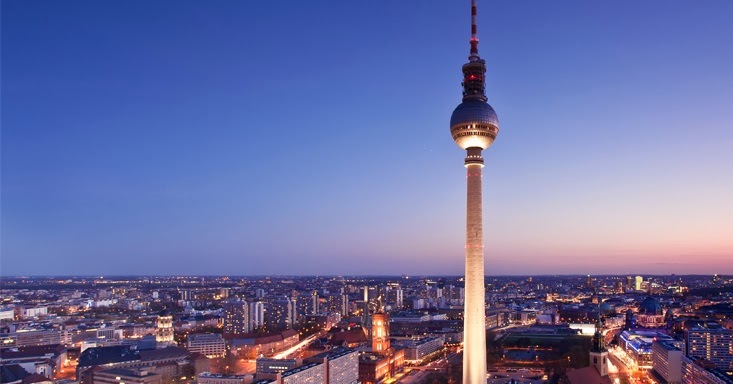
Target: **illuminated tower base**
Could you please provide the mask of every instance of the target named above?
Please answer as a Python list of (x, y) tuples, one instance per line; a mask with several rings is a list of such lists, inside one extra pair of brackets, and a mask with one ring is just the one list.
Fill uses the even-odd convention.
[(482, 214), (482, 177), (483, 159), (481, 155), (481, 148), (468, 148), (465, 162), (467, 170), (467, 218), (465, 264), (465, 289), (463, 383), (486, 383), (486, 360), (484, 262)]

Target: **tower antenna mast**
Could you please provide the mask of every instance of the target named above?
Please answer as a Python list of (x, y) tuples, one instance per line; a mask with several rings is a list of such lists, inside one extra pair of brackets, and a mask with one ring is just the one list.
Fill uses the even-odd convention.
[(475, 61), (479, 60), (478, 45), (479, 41), (477, 37), (477, 5), (476, 0), (472, 0), (471, 5), (471, 30), (470, 47), (471, 45), (469, 60), (471, 61)]

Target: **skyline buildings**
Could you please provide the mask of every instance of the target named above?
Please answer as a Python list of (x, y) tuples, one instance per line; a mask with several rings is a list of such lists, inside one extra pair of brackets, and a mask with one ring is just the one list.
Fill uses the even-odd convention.
[[(460, 52), (453, 44), (462, 34), (452, 30), (464, 16), (455, 4), (340, 4), (334, 7), (293, 3), (263, 4), (220, 3), (217, 7), (164, 2), (142, 5), (83, 3), (30, 7), (25, 2), (2, 3), (3, 97), (1, 274), (152, 274), (461, 274), (460, 230), (448, 225), (461, 219), (461, 194), (440, 127), (453, 106)], [(730, 33), (730, 3), (714, 1), (703, 4), (536, 4), (529, 9), (514, 4), (486, 3), (490, 32), (483, 42), (491, 47), (492, 88), (504, 123), (517, 128), (503, 137), (493, 159), (507, 167), (491, 169), (493, 182), (484, 187), (495, 198), (485, 204), (497, 217), (490, 225), (497, 262), (490, 274), (585, 273), (731, 273), (731, 179), (730, 134), (727, 109), (731, 94), (731, 53), (721, 49)], [(270, 143), (274, 132), (291, 139), (276, 157)], [(394, 171), (394, 164), (414, 161), (424, 165), (408, 174)], [(365, 258), (375, 261), (366, 268), (329, 262)], [(289, 63), (271, 59), (283, 53), (274, 41), (287, 42)], [(297, 118), (298, 125), (273, 123), (280, 114)], [(344, 20), (343, 14), (362, 14), (361, 20)], [(274, 37), (260, 33), (282, 24)], [(406, 147), (403, 141), (416, 137), (421, 141)]]

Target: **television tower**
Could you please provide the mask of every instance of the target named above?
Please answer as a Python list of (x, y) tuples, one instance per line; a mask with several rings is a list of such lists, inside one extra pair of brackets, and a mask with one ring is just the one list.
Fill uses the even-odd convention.
[(498, 119), (494, 110), (487, 102), (484, 76), (486, 71), (485, 62), (478, 53), (477, 22), (476, 24), (477, 9), (476, 0), (471, 1), (471, 30), (469, 62), (462, 66), (463, 78), (463, 99), (453, 112), (450, 121), (450, 130), (455, 143), (466, 151), (465, 165), (467, 169), (467, 217), (465, 255), (465, 283), (463, 377), (463, 384), (486, 384), (485, 302), (483, 226), (482, 219), (482, 169), (485, 163), (481, 152), (492, 144), (498, 132)]

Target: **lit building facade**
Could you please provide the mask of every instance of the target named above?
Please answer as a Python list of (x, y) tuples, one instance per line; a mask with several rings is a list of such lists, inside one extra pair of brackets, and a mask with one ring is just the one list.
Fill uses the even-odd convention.
[[(411, 340), (400, 342), (400, 346), (404, 348), (405, 354), (405, 361), (409, 363), (421, 363), (425, 358), (434, 353), (442, 350), (445, 339), (443, 335), (432, 337), (427, 337), (417, 340)], [(464, 359), (466, 358), (464, 354)]]
[(387, 352), (390, 348), (389, 323), (389, 315), (385, 313), (376, 313), (372, 315), (372, 352), (383, 353)]
[(310, 363), (299, 367), (280, 373), (276, 381), (279, 384), (323, 384), (327, 383), (326, 378), (326, 372), (322, 363)]
[(405, 362), (405, 349), (391, 349), (390, 353), (385, 355), (376, 353), (363, 353), (359, 355), (359, 381), (363, 384), (375, 384), (391, 378), (403, 370)]
[(193, 334), (188, 337), (187, 345), (187, 349), (191, 352), (201, 353), (202, 354), (209, 358), (224, 357), (226, 350), (226, 345), (225, 341), (220, 334)]
[(218, 374), (207, 372), (197, 375), (197, 384), (250, 384), (253, 380), (253, 375), (232, 375)]
[(162, 384), (163, 380), (162, 376), (146, 370), (136, 369), (114, 368), (110, 369), (95, 371), (92, 376), (92, 384), (123, 384), (127, 383), (140, 384)]
[(276, 359), (272, 358), (258, 357), (256, 360), (256, 374), (275, 374), (287, 371), (295, 368), (302, 365), (302, 360), (296, 359)]
[(733, 376), (727, 374), (725, 371), (717, 369), (714, 363), (693, 357), (683, 356), (681, 357), (682, 375), (682, 384), (733, 384)]
[(252, 329), (263, 327), (265, 323), (265, 306), (262, 301), (258, 301), (250, 304), (250, 313), (251, 325)]
[(338, 348), (333, 350), (319, 354), (305, 360), (303, 365), (277, 374), (277, 379), (272, 382), (282, 384), (354, 384), (359, 382), (359, 373), (358, 352), (352, 349), (342, 348)]
[(729, 370), (733, 369), (733, 331), (729, 330), (714, 322), (708, 322), (701, 325), (692, 326), (684, 331), (686, 346), (685, 354), (690, 357), (707, 360), (713, 363), (718, 369)]
[(664, 317), (663, 309), (657, 300), (651, 297), (647, 297), (640, 305), (636, 317), (636, 322), (639, 327), (650, 328), (662, 327), (666, 325)]
[(675, 345), (672, 341), (658, 341), (654, 340), (652, 344), (652, 365), (654, 370), (669, 384), (680, 384), (682, 381), (682, 372), (681, 359), (683, 355), (682, 350)]
[(170, 312), (164, 309), (160, 314), (157, 319), (156, 326), (156, 341), (157, 347), (161, 348), (175, 344), (174, 339), (174, 331), (172, 323), (172, 316)]
[(250, 312), (248, 303), (244, 301), (239, 302), (229, 303), (224, 306), (224, 334), (233, 335), (250, 333), (252, 330), (252, 324), (250, 320)]
[(652, 344), (654, 340), (663, 341), (670, 341), (672, 338), (664, 334), (655, 331), (643, 330), (626, 330), (621, 333), (619, 337), (619, 344), (635, 362), (638, 367), (647, 369), (652, 368)]

